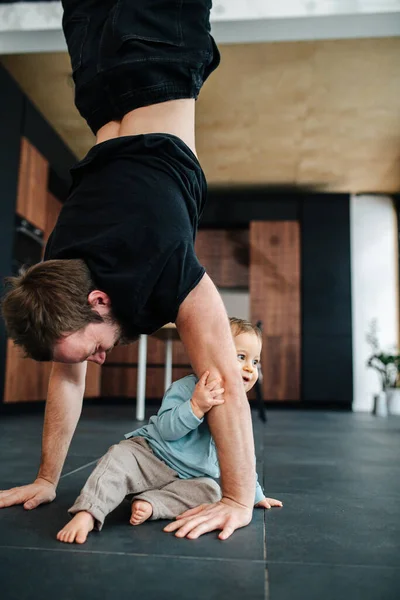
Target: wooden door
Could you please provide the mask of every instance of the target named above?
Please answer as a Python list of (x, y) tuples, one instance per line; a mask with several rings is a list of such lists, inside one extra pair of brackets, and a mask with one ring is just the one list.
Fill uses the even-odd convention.
[(293, 221), (265, 222), (251, 222), (250, 229), (250, 298), (252, 323), (261, 320), (263, 324), (263, 348), (262, 352), (263, 392), (265, 400), (300, 400), (301, 319), (300, 306), (300, 236), (299, 223)]
[(235, 229), (231, 230), (219, 229), (203, 229), (198, 232), (195, 247), (196, 253), (201, 264), (206, 268), (207, 272), (217, 287), (222, 288), (248, 288), (249, 284), (249, 233), (248, 229)]

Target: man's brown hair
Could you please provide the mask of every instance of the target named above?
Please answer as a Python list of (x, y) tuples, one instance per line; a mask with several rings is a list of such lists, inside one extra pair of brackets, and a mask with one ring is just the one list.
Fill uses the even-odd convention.
[(30, 267), (21, 275), (5, 280), (11, 288), (2, 300), (2, 311), (9, 335), (15, 343), (23, 348), (27, 356), (39, 361), (48, 361), (52, 359), (54, 345), (64, 334), (76, 332), (91, 323), (103, 322), (103, 318), (88, 304), (88, 294), (96, 288), (91, 278), (90, 272), (83, 260), (73, 259), (71, 260), (49, 260)]
[(257, 326), (255, 326), (250, 322), (246, 320), (232, 317), (229, 319), (233, 337), (235, 337), (242, 333), (246, 333), (251, 332), (257, 335), (260, 341), (262, 342), (262, 333), (261, 329)]

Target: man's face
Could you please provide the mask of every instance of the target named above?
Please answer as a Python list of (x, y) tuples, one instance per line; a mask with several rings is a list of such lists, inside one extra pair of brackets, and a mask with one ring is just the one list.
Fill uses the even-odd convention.
[(113, 317), (111, 310), (111, 302), (109, 296), (101, 290), (94, 290), (88, 296), (88, 302), (91, 306), (105, 321), (97, 323), (91, 323), (77, 332), (64, 335), (55, 345), (53, 351), (53, 361), (70, 364), (88, 361), (94, 362), (100, 365), (104, 363), (107, 354), (120, 340), (122, 336), (120, 327)]
[(258, 371), (257, 366), (260, 361), (261, 347), (261, 342), (258, 336), (252, 332), (244, 332), (234, 337), (234, 341), (236, 349), (237, 357), (246, 394), (250, 391), (258, 379)]
[(117, 324), (110, 322), (104, 322), (102, 323), (91, 323), (84, 328), (74, 333), (65, 336), (55, 344), (53, 355), (54, 362), (69, 363), (80, 363), (87, 360), (102, 365), (106, 359), (106, 355), (116, 344), (120, 338), (120, 330)]

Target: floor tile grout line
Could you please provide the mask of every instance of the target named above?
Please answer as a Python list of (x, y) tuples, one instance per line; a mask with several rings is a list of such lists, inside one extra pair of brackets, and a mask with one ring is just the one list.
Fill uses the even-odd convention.
[(92, 461), (73, 470), (62, 475), (61, 474), (60, 480), (68, 476), (78, 472), (82, 470), (87, 467), (97, 463), (98, 461), (98, 459), (96, 459)]
[(116, 551), (78, 550), (62, 548), (52, 548), (28, 547), (4, 545), (0, 545), (0, 549), (12, 550), (24, 550), (37, 551), (56, 552), (73, 553), (74, 555), (85, 554), (93, 554), (97, 555), (101, 554), (115, 556), (149, 557), (154, 558), (175, 558), (179, 559), (192, 560), (230, 562), (234, 562), (255, 563), (264, 565), (264, 561), (259, 559), (230, 558), (214, 557), (189, 556), (170, 554), (154, 554), (144, 553), (124, 552)]
[(333, 567), (342, 568), (349, 567), (356, 568), (381, 569), (381, 568), (388, 569), (392, 569), (399, 570), (399, 565), (383, 565), (360, 563), (320, 563), (312, 562), (290, 561), (285, 561), (267, 560), (267, 568), (269, 564), (270, 565), (295, 565), (303, 567), (309, 566), (316, 567)]

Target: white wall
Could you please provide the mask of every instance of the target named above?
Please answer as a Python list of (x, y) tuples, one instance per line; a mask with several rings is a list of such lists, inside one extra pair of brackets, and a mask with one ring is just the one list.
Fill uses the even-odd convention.
[[(212, 32), (218, 43), (247, 43), (268, 41), (334, 39), (373, 37), (391, 37), (400, 35), (400, 0), (282, 0), (278, 2), (263, 0), (214, 0), (211, 16)], [(37, 52), (66, 52), (66, 47), (61, 28), (61, 2), (55, 0), (51, 2), (8, 2), (0, 4), (0, 54), (7, 54)]]
[(386, 196), (360, 195), (352, 195), (350, 208), (351, 240), (353, 340), (354, 395), (353, 411), (372, 411), (373, 395), (380, 390), (380, 383), (377, 374), (365, 366), (371, 350), (365, 338), (372, 319), (378, 319), (378, 336), (381, 349), (388, 350), (398, 345), (399, 325), (398, 305), (399, 301), (398, 273), (399, 265), (398, 261), (397, 220), (392, 199)]
[(239, 291), (223, 289), (219, 289), (220, 294), (222, 298), (229, 317), (234, 317), (243, 319), (248, 320), (250, 319), (250, 297), (248, 291)]

